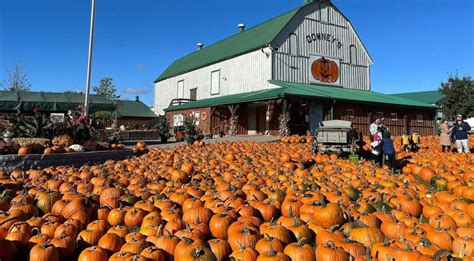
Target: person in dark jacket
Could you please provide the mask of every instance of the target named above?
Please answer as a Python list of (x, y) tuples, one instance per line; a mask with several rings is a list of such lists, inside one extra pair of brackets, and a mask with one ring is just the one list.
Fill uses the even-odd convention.
[(471, 129), (471, 127), (467, 122), (463, 121), (463, 119), (462, 115), (457, 115), (456, 117), (456, 121), (453, 126), (452, 131), (452, 135), (456, 141), (456, 145), (458, 153), (462, 153), (464, 149), (465, 154), (466, 153), (470, 153), (470, 150), (468, 140), (468, 133)]
[(385, 159), (389, 169), (393, 171), (393, 170), (395, 166), (395, 150), (393, 142), (391, 138), (391, 134), (388, 131), (384, 133), (382, 143), (382, 149), (385, 156)]

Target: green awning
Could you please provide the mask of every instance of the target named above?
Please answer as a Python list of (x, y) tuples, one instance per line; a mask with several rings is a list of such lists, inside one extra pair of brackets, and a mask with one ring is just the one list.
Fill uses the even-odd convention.
[(404, 106), (431, 109), (436, 109), (437, 107), (423, 102), (381, 93), (370, 91), (365, 91), (341, 88), (322, 85), (314, 85), (275, 81), (271, 80), (270, 83), (279, 87), (260, 91), (222, 96), (194, 101), (187, 103), (168, 107), (165, 111), (173, 111), (232, 104), (245, 103), (275, 99), (286, 97), (297, 96), (311, 97), (320, 99), (342, 101), (352, 101), (372, 104)]
[[(40, 111), (51, 112), (64, 112), (73, 109), (77, 109), (82, 104), (84, 104), (85, 95), (81, 93), (63, 93), (41, 92), (28, 92), (6, 91), (0, 91), (0, 110), (5, 111), (31, 111), (37, 107)], [(90, 95), (90, 111), (114, 111), (116, 107), (115, 102), (101, 95)]]

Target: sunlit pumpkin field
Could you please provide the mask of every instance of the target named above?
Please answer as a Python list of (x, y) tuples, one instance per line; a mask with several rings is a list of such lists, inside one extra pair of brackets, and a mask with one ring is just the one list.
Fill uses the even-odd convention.
[(164, 150), (154, 148), (142, 156), (118, 162), (109, 161), (102, 165), (86, 166), (79, 168), (62, 167), (0, 173), (0, 259), (4, 261), (15, 260), (208, 260), (288, 260), (301, 261), (324, 260), (449, 260), (455, 258), (473, 261), (474, 249), (474, 154), (441, 153), (437, 137), (424, 137), (419, 153), (401, 152), (399, 139), (395, 138), (401, 170), (392, 173), (386, 168), (375, 168), (372, 162), (360, 161), (356, 164), (335, 155), (312, 155), (310, 148), (310, 140), (293, 137), (271, 143), (238, 142), (207, 145), (203, 142), (193, 145)]

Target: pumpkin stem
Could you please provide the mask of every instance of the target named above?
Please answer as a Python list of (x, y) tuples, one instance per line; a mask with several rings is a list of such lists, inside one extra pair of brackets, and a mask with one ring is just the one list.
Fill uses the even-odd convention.
[(334, 233), (334, 232), (339, 226), (339, 224), (337, 224), (329, 228), (328, 229), (329, 232)]
[[(440, 261), (442, 256), (443, 255), (444, 255), (449, 258), (448, 259), (449, 261), (452, 256), (446, 249), (440, 249), (435, 253), (434, 258), (435, 261)], [(462, 252), (463, 252), (462, 249), (460, 254), (459, 256), (460, 258), (464, 258), (464, 254)]]
[(186, 244), (191, 244), (195, 241), (193, 239), (185, 237), (180, 237), (179, 239), (183, 241), (185, 241)]
[(324, 246), (334, 249), (335, 249), (335, 243), (334, 245), (333, 241), (329, 240), (325, 243), (324, 242)]
[(272, 257), (276, 256), (276, 252), (275, 249), (274, 249), (272, 244), (270, 244), (269, 249), (270, 247), (269, 252), (269, 256), (273, 256)]
[(44, 249), (45, 249), (50, 246), (51, 246), (50, 241), (51, 243), (51, 239), (48, 239), (47, 241), (41, 244), (41, 248)]
[(187, 232), (191, 232), (191, 230), (190, 226), (188, 222), (185, 222), (185, 231)]
[(34, 234), (36, 236), (41, 234), (39, 227), (36, 227), (36, 226), (32, 228), (32, 232), (33, 232), (35, 233), (31, 233)]
[(422, 237), (421, 239), (420, 237), (420, 242), (422, 246), (428, 247), (432, 245), (432, 244), (426, 237)]
[(300, 219), (298, 217), (294, 217), (294, 222), (293, 227), (299, 227), (300, 225)]
[(198, 247), (194, 249), (192, 253), (192, 255), (194, 258), (198, 258), (205, 254), (205, 251), (200, 247)]
[(296, 243), (298, 247), (302, 247), (305, 243), (307, 239), (304, 237), (301, 238), (301, 239), (296, 242), (298, 243)]

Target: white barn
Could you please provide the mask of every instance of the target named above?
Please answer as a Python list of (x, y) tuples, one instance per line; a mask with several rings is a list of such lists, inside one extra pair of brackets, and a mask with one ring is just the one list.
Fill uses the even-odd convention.
[[(377, 93), (371, 92), (370, 67), (373, 61), (351, 23), (330, 1), (320, 0), (306, 0), (302, 6), (248, 29), (241, 28), (240, 32), (214, 44), (198, 50), (175, 61), (155, 80), (154, 111), (159, 114), (166, 112), (172, 117), (178, 113), (185, 114), (192, 110), (211, 116), (209, 122), (203, 122), (202, 129), (212, 133), (214, 129), (225, 129), (223, 118), (231, 119), (234, 113), (240, 115), (238, 133), (262, 133), (277, 129), (266, 114), (280, 113), (287, 108), (281, 108), (281, 100), (295, 104), (293, 110), (303, 110), (304, 120), (291, 116), (294, 125), (300, 125), (293, 133), (308, 131), (324, 118), (334, 118), (334, 106), (326, 104), (328, 99), (336, 100), (334, 93), (325, 95), (325, 91), (337, 91), (341, 96), (337, 100), (348, 102), (353, 96), (339, 91), (347, 90), (366, 97), (355, 101), (365, 103), (378, 102), (386, 105), (411, 106), (421, 108), (426, 105), (401, 98), (375, 97), (368, 97)], [(306, 97), (310, 105), (305, 108), (296, 102), (292, 102), (298, 95)], [(367, 121), (379, 112), (362, 109), (361, 112)], [(215, 109), (239, 104), (238, 108), (230, 108), (230, 114)], [(279, 111), (275, 108), (274, 101), (280, 105)], [(276, 98), (269, 93), (280, 92)], [(407, 117), (404, 124), (408, 123)]]

